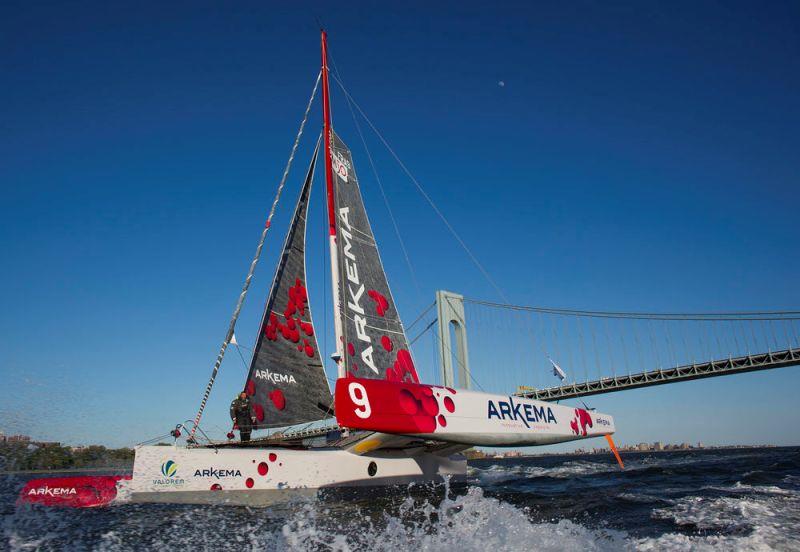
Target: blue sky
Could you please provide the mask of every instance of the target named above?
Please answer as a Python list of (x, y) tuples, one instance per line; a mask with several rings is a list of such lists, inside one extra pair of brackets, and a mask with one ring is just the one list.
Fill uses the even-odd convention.
[[(796, 3), (575, 3), (568, 6), (537, 4), (404, 3), (400, 5), (301, 3), (270, 5), (259, 3), (86, 3), (77, 4), (6, 3), (0, 10), (0, 158), (2, 271), (0, 429), (76, 443), (134, 444), (194, 415), (319, 66), (317, 16), (329, 29), (332, 55), (349, 89), (513, 303), (612, 310), (695, 311), (799, 308), (797, 238), (800, 106), (800, 9)], [(603, 396), (591, 404), (616, 416), (620, 442), (647, 440), (800, 444), (800, 412), (795, 395), (800, 375), (791, 368)], [(340, 91), (334, 87), (333, 124), (352, 149), (396, 300), (407, 323), (443, 288), (491, 301), (500, 299), (372, 135), (369, 144), (414, 265), (415, 287)], [(282, 234), (321, 121), (318, 102), (237, 333), (243, 343), (252, 343)], [(323, 219), (319, 179), (309, 224), (309, 280), (318, 328), (325, 300)], [(210, 430), (227, 425), (227, 405), (245, 377), (241, 360), (230, 354), (211, 399), (206, 421)]]

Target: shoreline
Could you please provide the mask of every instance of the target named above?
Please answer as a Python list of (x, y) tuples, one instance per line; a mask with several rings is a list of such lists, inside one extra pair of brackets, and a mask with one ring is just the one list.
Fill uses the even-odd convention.
[(129, 466), (104, 467), (90, 468), (73, 468), (37, 470), (22, 470), (0, 471), (0, 476), (7, 475), (24, 475), (47, 474), (85, 473), (104, 472), (114, 472), (115, 474), (132, 472), (133, 464)]

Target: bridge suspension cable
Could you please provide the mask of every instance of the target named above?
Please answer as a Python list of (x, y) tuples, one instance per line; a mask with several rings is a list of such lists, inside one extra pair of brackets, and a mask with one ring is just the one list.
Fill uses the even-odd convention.
[[(514, 393), (550, 399), (576, 397), (619, 389), (800, 364), (800, 310), (729, 311), (704, 313), (607, 311), (504, 304), (464, 297), (463, 301), (469, 344), (470, 378), (489, 392)], [(442, 347), (433, 337), (430, 344), (420, 338), (436, 323), (436, 312), (429, 309), (414, 322), (424, 329), (415, 339), (415, 349)], [(439, 377), (433, 365), (426, 381), (436, 381)]]

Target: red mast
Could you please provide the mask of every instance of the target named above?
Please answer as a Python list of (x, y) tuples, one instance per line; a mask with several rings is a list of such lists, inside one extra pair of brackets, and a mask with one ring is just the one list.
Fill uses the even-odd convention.
[(331, 118), (329, 88), (327, 53), (327, 34), (323, 29), (321, 32), (322, 80), (323, 104), (324, 132), (325, 154), (325, 161), (329, 223), (329, 229), (330, 235), (335, 235), (335, 211), (331, 149), (330, 143), (331, 137)]
[(327, 35), (323, 29), (321, 35), (322, 65), (321, 73), (322, 77), (325, 156), (326, 181), (327, 185), (327, 203), (329, 219), (329, 244), (331, 267), (332, 298), (334, 314), (334, 324), (336, 351), (331, 356), (337, 364), (337, 371), (340, 378), (345, 376), (345, 364), (343, 360), (344, 341), (340, 304), (340, 287), (339, 282), (340, 270), (338, 260), (338, 247), (336, 241), (336, 219), (334, 181), (332, 163), (331, 138), (332, 134), (329, 89), (327, 54)]

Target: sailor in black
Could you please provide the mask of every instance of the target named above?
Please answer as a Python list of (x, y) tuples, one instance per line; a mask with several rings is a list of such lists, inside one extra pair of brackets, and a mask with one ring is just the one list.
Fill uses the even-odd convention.
[(253, 423), (254, 421), (251, 403), (246, 393), (242, 392), (231, 404), (230, 409), (230, 415), (235, 424), (239, 429), (241, 441), (245, 442), (249, 441)]

